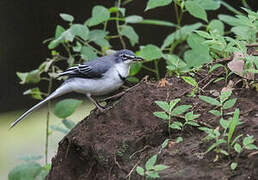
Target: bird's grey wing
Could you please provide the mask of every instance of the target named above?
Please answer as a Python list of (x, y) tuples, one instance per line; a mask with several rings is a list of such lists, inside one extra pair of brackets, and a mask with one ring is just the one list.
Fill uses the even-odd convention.
[(62, 76), (76, 77), (89, 78), (101, 78), (105, 72), (107, 72), (113, 64), (113, 62), (108, 55), (107, 57), (98, 58), (94, 60), (90, 61), (88, 61), (83, 64), (77, 65), (79, 66), (72, 67), (68, 69), (62, 73), (59, 74), (59, 77)]

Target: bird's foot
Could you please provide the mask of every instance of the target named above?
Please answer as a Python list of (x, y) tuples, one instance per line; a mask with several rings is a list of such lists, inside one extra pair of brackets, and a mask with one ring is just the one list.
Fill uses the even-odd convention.
[(100, 106), (102, 107), (98, 106), (97, 109), (97, 110), (99, 113), (103, 113), (111, 109), (113, 107), (111, 106), (104, 107)]

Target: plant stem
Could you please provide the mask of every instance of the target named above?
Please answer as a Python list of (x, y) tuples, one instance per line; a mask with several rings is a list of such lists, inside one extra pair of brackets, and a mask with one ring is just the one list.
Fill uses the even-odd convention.
[(151, 72), (156, 73), (156, 70), (143, 65), (142, 64), (142, 68), (143, 68)]
[(155, 60), (154, 63), (155, 67), (155, 71), (157, 80), (160, 80), (159, 67), (158, 66), (159, 60)]
[[(118, 35), (120, 39), (121, 44), (124, 50), (126, 47), (126, 45), (121, 35), (120, 30), (119, 19), (118, 21), (119, 16), (119, 12), (120, 11), (116, 12), (116, 19), (117, 17), (116, 22), (116, 26)], [(118, 0), (117, 7), (118, 8), (120, 8), (121, 0)]]
[[(45, 136), (46, 140), (45, 138), (45, 163), (47, 166), (48, 162), (48, 152), (49, 136), (49, 129), (50, 113), (50, 108), (51, 104), (49, 100), (48, 105), (48, 109), (46, 121), (46, 129), (45, 134), (46, 132)], [(46, 94), (50, 95), (52, 87), (52, 77), (49, 78), (48, 93)], [(53, 65), (52, 67), (52, 73), (54, 70)]]

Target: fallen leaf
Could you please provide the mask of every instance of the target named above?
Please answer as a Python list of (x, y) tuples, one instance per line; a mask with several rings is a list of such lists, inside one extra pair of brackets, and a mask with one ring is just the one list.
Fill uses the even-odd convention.
[(169, 84), (167, 80), (164, 78), (162, 78), (158, 83), (158, 87), (164, 87), (168, 84)]
[(226, 87), (222, 88), (221, 93), (223, 92), (232, 91), (234, 88), (233, 89), (234, 85), (234, 81), (230, 80), (227, 85)]
[(244, 59), (243, 61), (244, 56), (243, 53), (235, 52), (233, 55), (233, 59), (228, 64), (228, 68), (233, 72), (240, 76), (250, 80), (253, 80), (254, 78), (254, 74), (250, 72), (245, 72), (247, 73), (242, 72), (244, 71)]

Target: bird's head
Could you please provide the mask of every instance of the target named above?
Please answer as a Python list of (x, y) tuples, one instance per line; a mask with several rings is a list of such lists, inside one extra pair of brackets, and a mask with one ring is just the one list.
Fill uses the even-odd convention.
[(116, 55), (117, 57), (118, 62), (123, 62), (127, 64), (130, 64), (135, 62), (144, 61), (144, 59), (140, 57), (137, 57), (132, 51), (125, 49), (123, 50), (118, 51), (115, 53), (115, 57)]

